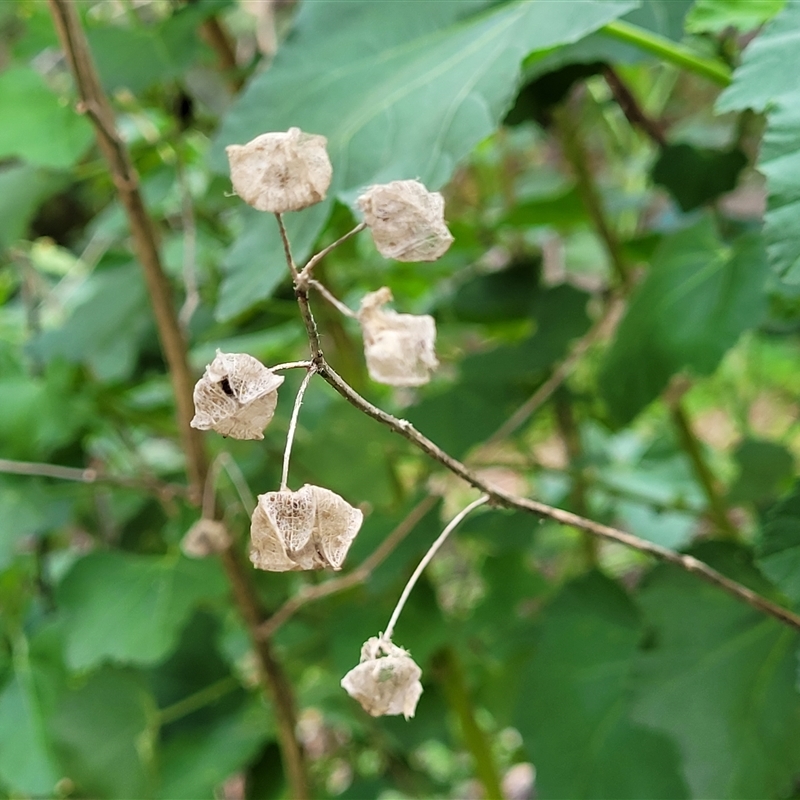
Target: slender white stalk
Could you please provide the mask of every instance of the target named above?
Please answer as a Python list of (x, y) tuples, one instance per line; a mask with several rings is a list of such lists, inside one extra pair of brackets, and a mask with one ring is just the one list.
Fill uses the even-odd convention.
[(288, 489), (288, 474), (291, 451), (298, 420), (300, 408), (305, 391), (311, 378), (316, 371), (316, 369), (313, 365), (308, 368), (308, 371), (301, 384), (296, 397), (288, 431), (283, 461), (283, 466), (280, 490), (284, 491)]
[(489, 496), (485, 494), (468, 505), (454, 517), (435, 541), (422, 559), (407, 583), (393, 612), (386, 629), (381, 638), (387, 641), (391, 639), (394, 628), (405, 604), (418, 579), (428, 564), (450, 534), (472, 510), (488, 502)]
[(228, 452), (220, 454), (220, 458), (223, 466), (236, 491), (243, 509), (247, 515), (251, 515), (256, 505), (256, 500), (245, 477), (234, 458)]
[(339, 300), (321, 283), (315, 279), (312, 279), (307, 283), (316, 290), (323, 298), (337, 309), (342, 314), (351, 318), (356, 318), (357, 314), (346, 305)]
[(345, 241), (363, 230), (367, 227), (365, 222), (361, 222), (356, 227), (316, 254), (309, 260), (300, 273), (303, 278), (308, 279), (315, 265), (334, 249)]
[(302, 361), (287, 362), (276, 365), (269, 368), (272, 372), (297, 368), (308, 369), (313, 362), (306, 360)]

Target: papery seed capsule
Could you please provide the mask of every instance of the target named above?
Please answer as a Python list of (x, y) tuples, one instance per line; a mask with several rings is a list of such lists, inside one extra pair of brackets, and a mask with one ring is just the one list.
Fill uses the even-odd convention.
[(372, 717), (403, 714), (406, 720), (414, 716), (416, 707), (423, 690), (420, 680), (422, 672), (409, 653), (388, 640), (372, 637), (362, 647), (360, 663), (346, 674), (340, 684)]
[(367, 294), (362, 300), (358, 316), (364, 340), (365, 356), (370, 377), (377, 382), (399, 387), (413, 387), (422, 385), (430, 381), (430, 373), (439, 366), (435, 351), (436, 326), (433, 317), (426, 315), (401, 314), (381, 307), (393, 298), (390, 291), (386, 286), (374, 292)]
[(244, 145), (231, 145), (226, 148), (230, 166), (233, 187), (239, 197), (258, 210), (275, 213), (300, 210), (323, 200), (331, 182), (332, 168), (326, 149), (327, 140), (324, 136), (305, 133), (295, 127), (286, 132), (265, 133)]
[(226, 527), (222, 522), (213, 519), (201, 518), (190, 528), (181, 541), (181, 550), (187, 557), (200, 558), (219, 553), (227, 549), (231, 543), (231, 539)]
[(422, 183), (413, 179), (372, 186), (359, 197), (357, 202), (364, 214), (364, 220), (370, 229), (377, 249), (384, 257), (406, 262), (438, 260), (447, 250), (454, 240), (444, 221), (444, 199), (440, 193), (428, 191)]
[(336, 493), (322, 487), (306, 485), (296, 492), (287, 490), (260, 495), (251, 522), (251, 561), (257, 568), (272, 571), (286, 571), (330, 568), (340, 570), (348, 550), (359, 530), (363, 520), (362, 512), (348, 503)]
[(274, 415), (277, 402), (277, 389), (284, 382), (284, 377), (274, 373), (250, 355), (239, 353), (231, 354), (218, 351), (216, 357), (206, 368), (204, 375), (195, 385), (194, 392), (195, 415), (191, 422), (192, 427), (202, 430), (212, 429), (223, 435), (238, 439), (263, 439), (263, 431)]

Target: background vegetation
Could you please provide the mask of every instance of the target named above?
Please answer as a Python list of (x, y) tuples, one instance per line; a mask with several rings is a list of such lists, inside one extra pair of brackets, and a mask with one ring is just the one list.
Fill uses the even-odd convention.
[[(264, 442), (235, 442), (209, 433), (187, 446), (152, 304), (123, 201), (135, 185), (111, 171), (92, 129), (102, 115), (91, 103), (77, 113), (78, 91), (51, 17), (65, 3), (16, 0), (0, 3), (0, 795), (6, 797), (455, 797), (529, 796), (532, 763), (537, 798), (780, 798), (800, 796), (800, 706), (797, 681), (797, 617), (766, 614), (690, 572), (577, 528), (495, 507), (473, 514), (434, 560), (398, 622), (395, 639), (422, 665), (424, 690), (414, 720), (369, 717), (338, 685), (365, 640), (383, 628), (405, 581), (447, 519), (477, 495), (473, 489), (314, 378), (305, 399), (292, 463), (292, 484), (323, 484), (366, 510), (365, 523), (339, 578), (316, 573), (261, 574), (244, 565), (252, 495), (276, 489), (297, 374), (289, 374)], [(374, 182), (415, 177), (444, 192), (455, 244), (431, 265), (387, 262), (363, 234), (322, 261), (318, 277), (352, 308), (366, 291), (391, 285), (398, 310), (436, 316), (441, 370), (419, 391), (394, 391), (368, 381), (357, 326), (312, 295), (327, 360), (361, 395), (404, 419), (492, 484), (691, 555), (781, 607), (800, 604), (800, 492), (792, 486), (800, 451), (798, 341), (800, 326), (800, 0), (589, 0), (246, 3), (110, 0), (74, 3), (114, 114), (111, 122), (134, 166), (195, 379), (217, 350), (248, 352), (268, 364), (308, 358), (308, 345), (273, 218), (248, 209), (230, 190), (224, 146), (294, 126), (328, 137), (335, 178), (326, 202), (286, 219), (298, 262), (352, 228), (358, 190)], [(179, 543), (198, 515), (204, 485), (237, 541), (221, 559), (188, 560)]]

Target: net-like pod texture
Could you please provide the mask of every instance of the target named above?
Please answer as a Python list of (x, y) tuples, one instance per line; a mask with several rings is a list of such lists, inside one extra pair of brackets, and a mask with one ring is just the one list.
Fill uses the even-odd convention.
[(258, 504), (251, 521), (251, 543), (250, 558), (255, 567), (269, 571), (288, 571), (332, 568), (337, 571), (341, 568), (347, 553), (362, 524), (363, 514), (337, 494), (323, 487), (304, 485), (300, 490), (271, 492), (258, 496)]
[(332, 178), (332, 167), (326, 149), (327, 140), (324, 136), (304, 133), (297, 127), (285, 132), (275, 132), (262, 134), (244, 145), (231, 145), (226, 148), (234, 190), (241, 199), (258, 210), (275, 213), (300, 210), (324, 200)]
[(414, 716), (416, 707), (423, 690), (420, 680), (422, 671), (407, 652), (390, 641), (373, 636), (362, 647), (360, 663), (346, 674), (340, 684), (372, 717), (403, 714), (406, 720)]
[(264, 439), (263, 430), (273, 417), (277, 402), (277, 390), (284, 380), (283, 376), (275, 374), (252, 356), (241, 353), (222, 353), (218, 351), (216, 357), (206, 368), (204, 375), (196, 384), (194, 390), (195, 415), (191, 422), (192, 427), (202, 430), (212, 429), (223, 435), (238, 439)]
[(404, 262), (435, 261), (447, 251), (454, 239), (444, 222), (444, 199), (440, 193), (428, 191), (423, 184), (415, 180), (403, 180), (369, 187), (358, 199), (358, 204), (364, 215), (364, 220), (371, 232), (378, 251), (385, 257)]
[(426, 315), (415, 315), (400, 313), (381, 307), (392, 299), (391, 291), (385, 286), (378, 290), (368, 294), (362, 299), (358, 319), (362, 329), (367, 367), (371, 378), (378, 382), (398, 387), (417, 387), (430, 381), (430, 373), (439, 367), (435, 352), (436, 327), (433, 317)]
[(184, 536), (181, 542), (181, 550), (186, 556), (194, 558), (202, 558), (225, 551), (231, 545), (231, 538), (224, 524), (220, 521), (204, 518), (200, 518), (189, 530)]

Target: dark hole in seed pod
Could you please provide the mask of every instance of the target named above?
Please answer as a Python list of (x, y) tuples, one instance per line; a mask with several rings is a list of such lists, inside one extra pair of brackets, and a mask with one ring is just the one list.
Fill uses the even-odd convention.
[(220, 385), (224, 393), (229, 397), (233, 397), (234, 393), (227, 378), (223, 378), (220, 382)]

